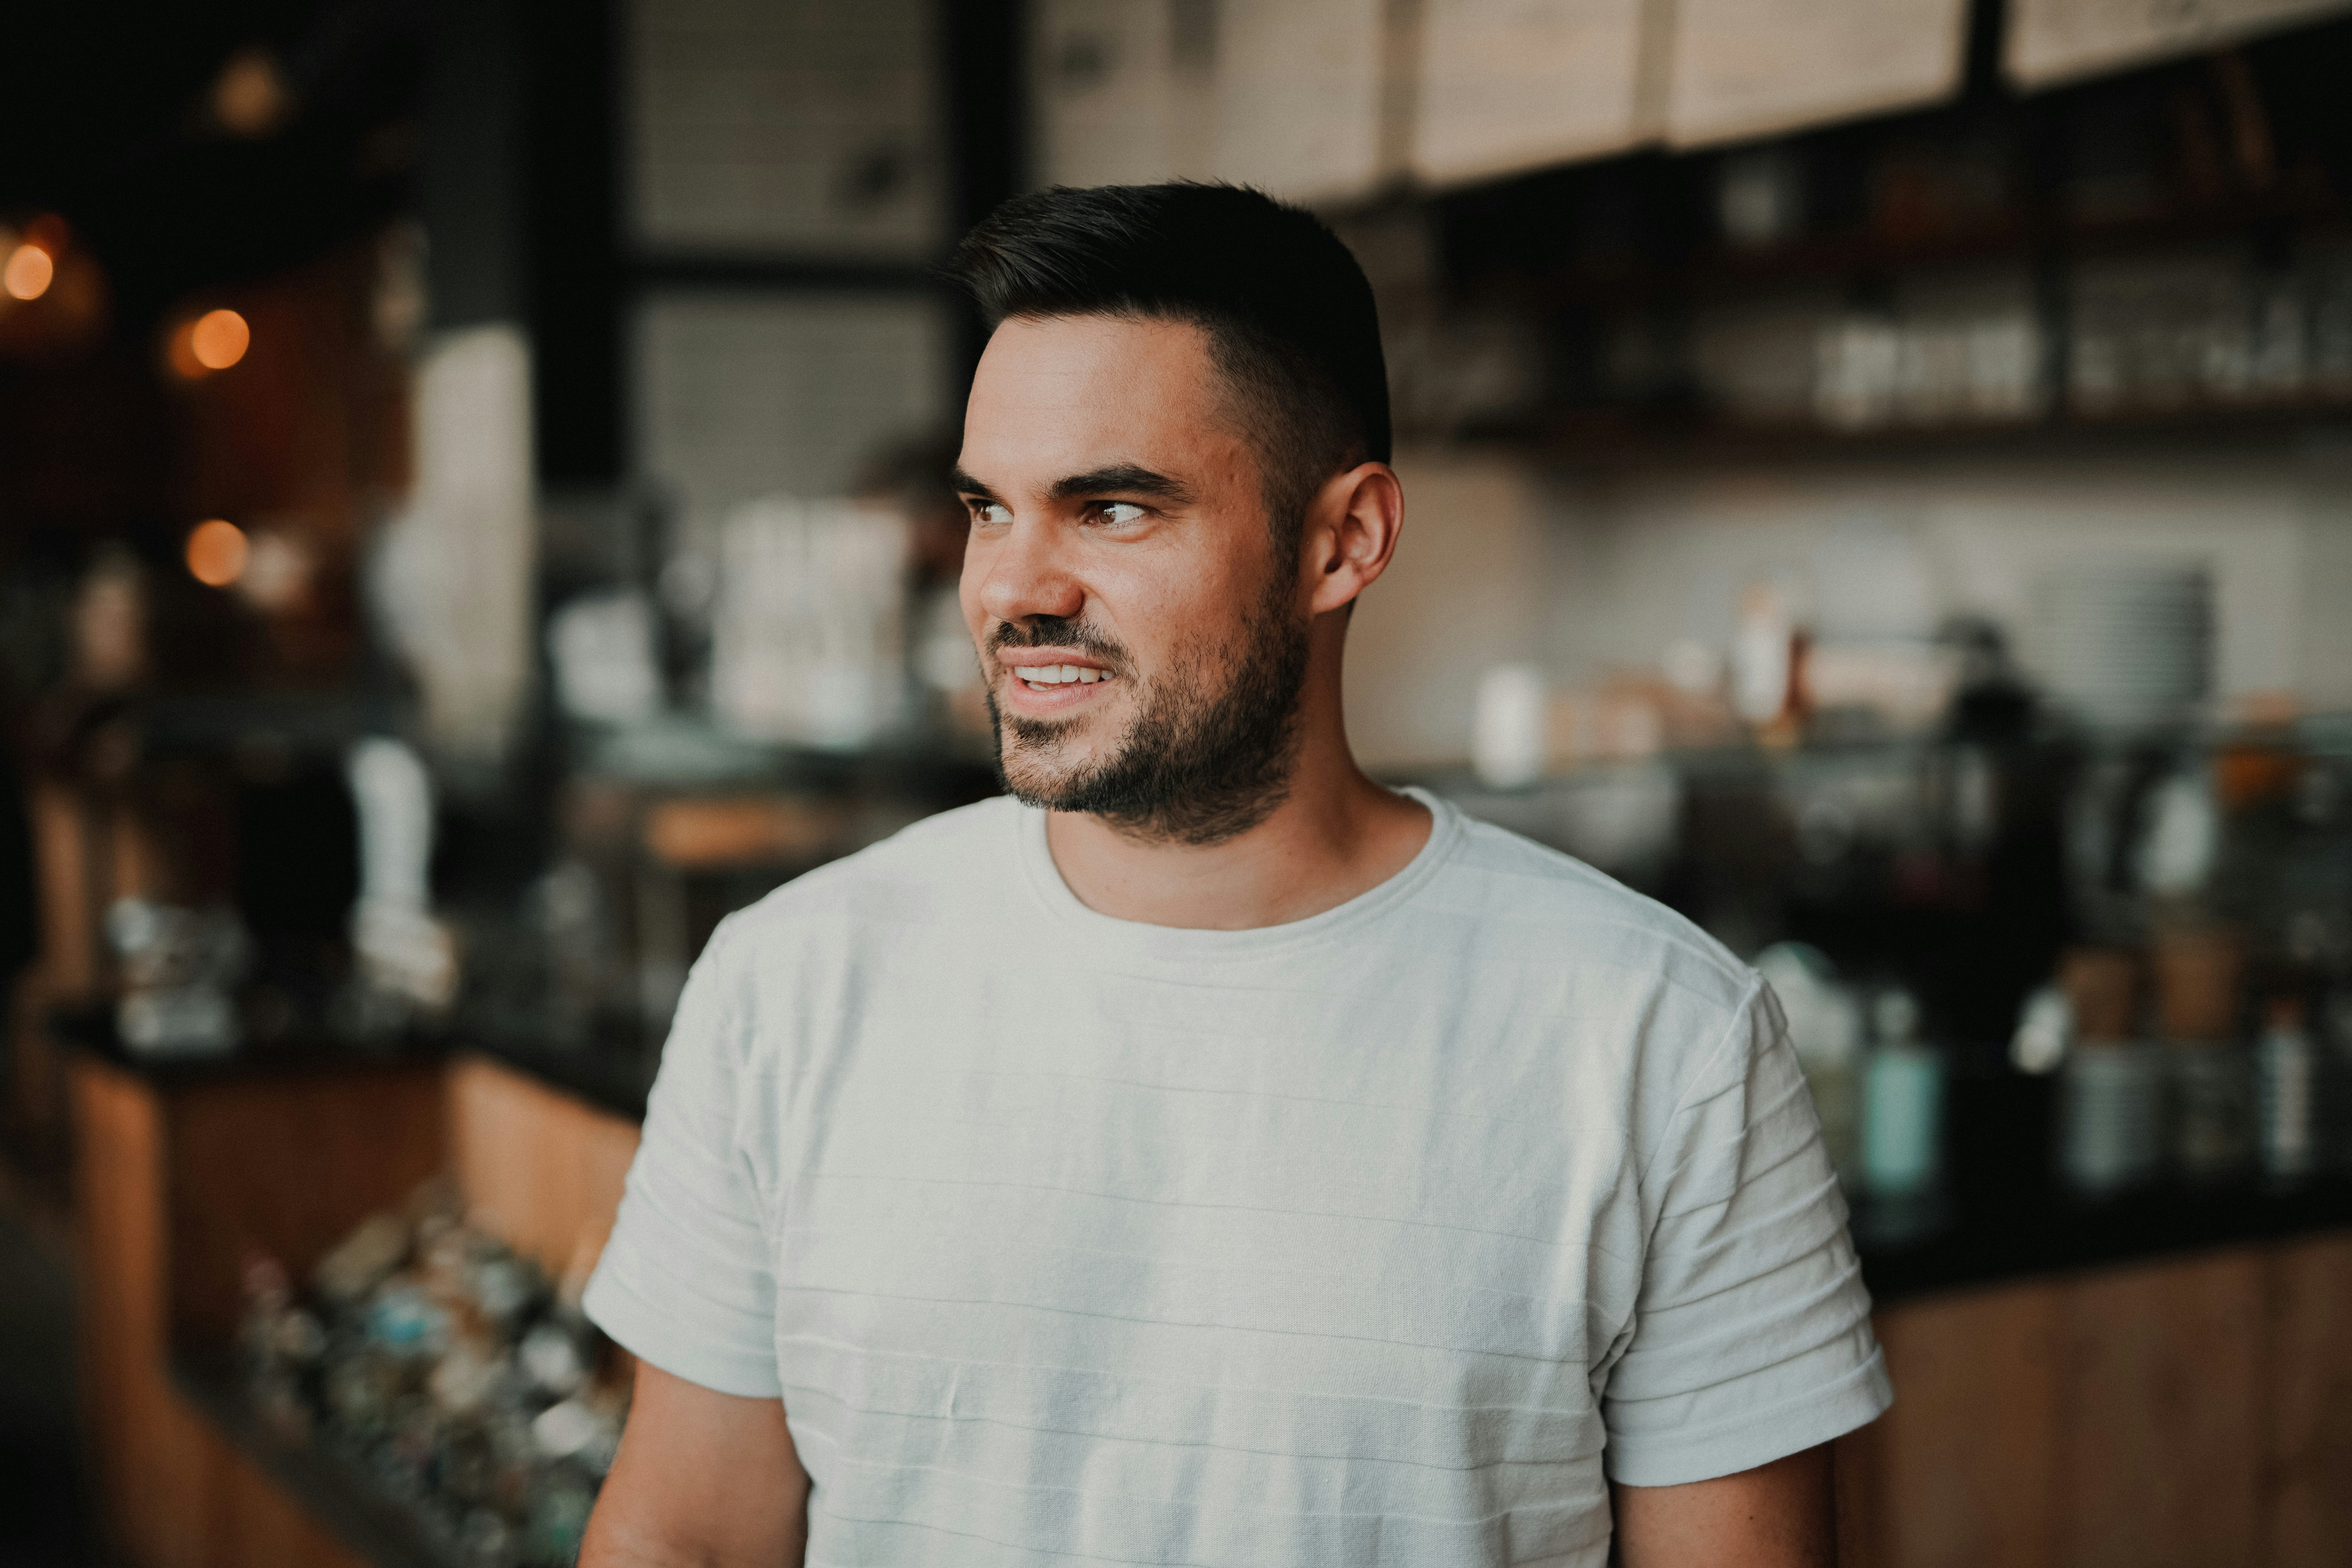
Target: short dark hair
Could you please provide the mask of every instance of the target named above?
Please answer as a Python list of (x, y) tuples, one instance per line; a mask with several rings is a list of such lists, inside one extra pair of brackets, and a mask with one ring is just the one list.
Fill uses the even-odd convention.
[(1093, 315), (1174, 321), (1197, 325), (1208, 337), (1213, 363), (1236, 396), (1262, 468), (1264, 497), (1277, 542), (1295, 546), (1307, 504), (1326, 479), (1361, 460), (1389, 461), (1391, 450), (1390, 404), (1374, 297), (1361, 268), (1339, 237), (1310, 213), (1244, 186), (1186, 182), (1146, 186), (1053, 187), (1004, 201), (961, 241), (946, 270), (975, 296), (992, 326), (1006, 319)]

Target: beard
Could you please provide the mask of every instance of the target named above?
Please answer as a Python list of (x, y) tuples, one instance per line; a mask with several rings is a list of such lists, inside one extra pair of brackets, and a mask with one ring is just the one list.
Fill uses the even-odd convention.
[[(1087, 765), (1059, 763), (1076, 722), (1003, 715), (992, 682), (987, 694), (1001, 776), (1009, 793), (1033, 807), (1094, 815), (1128, 836), (1204, 847), (1234, 837), (1265, 819), (1286, 797), (1298, 744), (1297, 712), (1308, 660), (1311, 623), (1292, 612), (1287, 574), (1278, 573), (1256, 614), (1248, 617), (1245, 648), (1219, 679), (1205, 638), (1181, 647), (1167, 673), (1138, 691), (1139, 710), (1108, 757)], [(1001, 623), (992, 640), (992, 653), (1024, 646), (1076, 647), (1109, 660), (1121, 680), (1135, 679), (1124, 649), (1076, 619), (1048, 617), (1021, 627)]]

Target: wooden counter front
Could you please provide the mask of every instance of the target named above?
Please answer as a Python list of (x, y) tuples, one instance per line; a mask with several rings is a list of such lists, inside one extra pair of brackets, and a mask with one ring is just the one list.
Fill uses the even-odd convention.
[(363, 1215), (394, 1203), (443, 1166), (442, 1081), (438, 1066), (364, 1076), (198, 1081), (167, 1091), (143, 1076), (83, 1053), (72, 1064), (82, 1409), (104, 1539), (133, 1568), (366, 1568), (365, 1563), (294, 1502), (181, 1397), (169, 1373), (174, 1348), (194, 1339), (222, 1347), (233, 1342), (241, 1297), (240, 1259), (255, 1247), (305, 1268)]
[(1900, 1302), (1874, 1318), (1897, 1395), (1886, 1417), (1841, 1443), (1842, 1565), (1857, 1568), (2338, 1568), (2352, 1559), (2352, 1233), (2336, 1233)]
[(561, 1276), (591, 1267), (610, 1225), (637, 1136), (636, 1126), (481, 1058), (276, 1075), (147, 1074), (84, 1052), (73, 1061), (82, 1405), (103, 1531), (130, 1568), (367, 1568), (372, 1560), (332, 1534), (192, 1405), (172, 1376), (175, 1353), (220, 1354), (233, 1345), (242, 1308), (241, 1266), (257, 1253), (277, 1258), (299, 1278), (366, 1215), (400, 1205), (421, 1183), (453, 1171), (476, 1219)]

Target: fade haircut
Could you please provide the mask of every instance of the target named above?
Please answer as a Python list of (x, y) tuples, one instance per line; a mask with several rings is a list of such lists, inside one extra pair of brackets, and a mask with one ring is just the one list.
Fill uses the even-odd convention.
[(1312, 214), (1249, 188), (1188, 182), (1144, 186), (1055, 187), (1008, 199), (962, 240), (946, 270), (976, 297), (992, 327), (1009, 318), (1095, 316), (1181, 322), (1199, 327), (1262, 469), (1262, 496), (1279, 552), (1295, 553), (1313, 495), (1331, 476), (1365, 460), (1389, 461), (1391, 439), (1389, 397), (1372, 290), (1347, 246)]

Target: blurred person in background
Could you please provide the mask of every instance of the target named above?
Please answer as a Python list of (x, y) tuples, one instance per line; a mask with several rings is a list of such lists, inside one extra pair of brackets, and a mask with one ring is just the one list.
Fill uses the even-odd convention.
[(586, 1299), (593, 1317), (642, 1361), (633, 1414), (585, 1545), (586, 1564), (1154, 1563), (1303, 1564), (1827, 1564), (1833, 1558), (1830, 1440), (1875, 1417), (1890, 1398), (1842, 1206), (1778, 1008), (1756, 974), (1687, 922), (1568, 858), (1361, 773), (1344, 733), (1339, 681), (1350, 605), (1389, 566), (1403, 521), (1372, 295), (1352, 256), (1311, 216), (1241, 188), (1186, 185), (1044, 192), (1010, 201), (963, 242), (955, 269), (998, 323), (971, 391), (957, 481), (971, 517), (961, 584), (1010, 795), (931, 819), (730, 917), (697, 965), (670, 1040), (616, 1230)]

